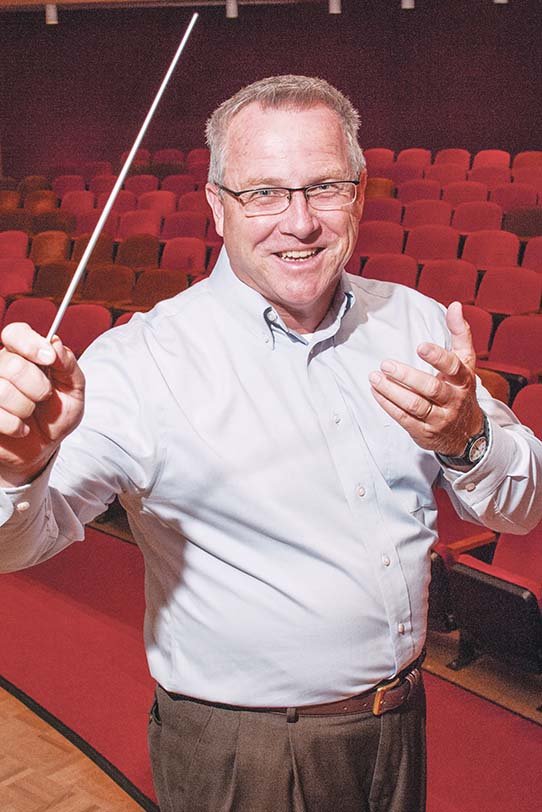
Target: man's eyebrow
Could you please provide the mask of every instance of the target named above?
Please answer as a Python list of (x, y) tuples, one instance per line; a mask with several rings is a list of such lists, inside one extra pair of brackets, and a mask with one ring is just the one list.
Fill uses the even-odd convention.
[[(259, 176), (250, 178), (243, 182), (243, 189), (261, 188), (268, 187), (273, 187), (288, 188), (289, 184), (282, 180), (276, 178)], [(315, 176), (302, 186), (315, 185), (319, 183), (343, 179), (341, 176), (344, 172), (332, 171)]]

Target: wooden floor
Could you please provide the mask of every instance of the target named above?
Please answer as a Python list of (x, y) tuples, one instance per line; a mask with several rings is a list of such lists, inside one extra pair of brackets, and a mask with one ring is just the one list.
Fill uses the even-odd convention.
[(70, 742), (8, 693), (0, 689), (0, 812), (93, 812), (141, 812), (141, 806), (132, 799), (96, 765)]

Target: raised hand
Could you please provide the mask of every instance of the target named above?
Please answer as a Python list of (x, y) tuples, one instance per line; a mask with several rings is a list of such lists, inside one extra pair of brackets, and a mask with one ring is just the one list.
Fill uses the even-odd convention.
[(0, 485), (5, 487), (25, 484), (41, 471), (62, 441), (78, 424), (82, 418), (84, 405), (84, 377), (72, 352), (55, 336), (51, 343), (23, 323), (13, 323), (4, 328), (1, 337), (4, 348), (0, 352)]
[(452, 347), (450, 351), (433, 343), (422, 343), (417, 348), (418, 356), (437, 370), (437, 375), (432, 375), (395, 360), (382, 361), (379, 371), (372, 372), (369, 376), (373, 395), (384, 410), (406, 430), (417, 444), (423, 448), (451, 456), (457, 456), (463, 453), (468, 438), (481, 430), (484, 416), (476, 399), (475, 364), (476, 358), (469, 325), (463, 318), (461, 303), (455, 302), (448, 307), (446, 322), (452, 336)]

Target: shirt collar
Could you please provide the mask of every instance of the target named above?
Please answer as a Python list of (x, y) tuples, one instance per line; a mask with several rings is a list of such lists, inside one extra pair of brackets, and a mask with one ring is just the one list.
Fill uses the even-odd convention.
[(343, 318), (355, 302), (355, 296), (347, 276), (343, 273), (328, 312), (317, 330), (308, 337), (288, 329), (277, 312), (261, 294), (241, 281), (233, 271), (225, 248), (223, 247), (208, 281), (209, 286), (220, 302), (255, 335), (271, 347), (275, 346), (276, 333), (280, 332), (289, 337), (291, 341), (311, 346), (333, 335), (339, 330)]

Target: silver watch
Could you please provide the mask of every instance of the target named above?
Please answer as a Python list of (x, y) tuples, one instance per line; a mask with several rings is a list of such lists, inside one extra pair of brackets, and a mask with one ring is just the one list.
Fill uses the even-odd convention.
[(484, 413), (483, 426), (480, 432), (472, 436), (468, 439), (462, 455), (458, 456), (450, 456), (437, 453), (437, 457), (445, 464), (450, 466), (471, 467), (478, 463), (486, 453), (489, 443), (489, 424), (487, 416)]

